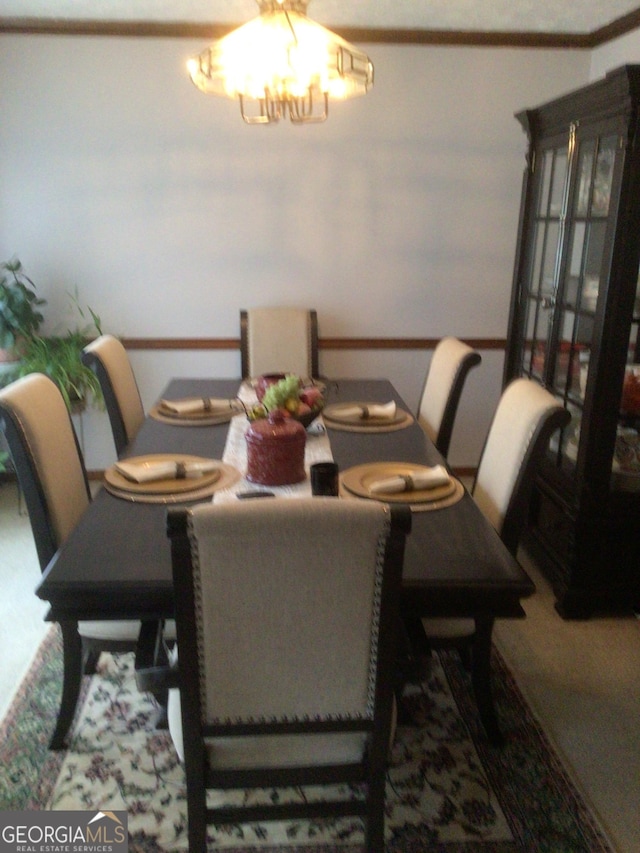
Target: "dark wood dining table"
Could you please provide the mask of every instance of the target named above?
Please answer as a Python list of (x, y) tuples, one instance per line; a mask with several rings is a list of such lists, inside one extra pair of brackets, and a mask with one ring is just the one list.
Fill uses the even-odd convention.
[[(77, 526), (47, 567), (35, 592), (50, 604), (50, 621), (97, 619), (164, 619), (173, 617), (173, 595), (170, 548), (165, 529), (166, 508), (165, 504), (135, 503), (114, 496), (102, 487)], [(484, 666), (488, 667), (494, 619), (524, 617), (521, 601), (536, 591), (533, 583), (466, 492), (457, 503), (446, 508), (413, 514), (412, 531), (407, 541), (403, 578), (403, 613), (408, 621), (428, 617), (470, 617), (476, 620), (478, 636), (485, 647)], [(405, 428), (386, 432), (364, 433), (328, 428), (331, 452), (341, 471), (368, 462), (407, 462), (431, 466), (444, 461), (416, 421)], [(190, 427), (165, 423), (149, 416), (125, 454), (129, 456), (158, 453), (180, 453), (222, 459), (229, 424)], [(326, 404), (351, 401), (386, 402), (392, 399), (404, 410), (408, 408), (391, 383), (385, 380), (326, 380)], [(240, 383), (237, 379), (173, 379), (161, 396), (172, 399), (187, 397), (236, 397)], [(473, 678), (481, 717), (491, 740), (499, 740), (499, 729), (490, 693), (480, 685), (490, 680), (486, 671)]]

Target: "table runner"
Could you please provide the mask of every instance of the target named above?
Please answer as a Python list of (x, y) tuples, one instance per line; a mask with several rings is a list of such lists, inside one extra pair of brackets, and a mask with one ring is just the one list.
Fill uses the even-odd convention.
[[(244, 476), (228, 488), (215, 492), (212, 499), (216, 502), (226, 502), (236, 499), (236, 495), (241, 492), (256, 491), (267, 489), (280, 497), (298, 498), (311, 495), (309, 472), (310, 466), (317, 462), (333, 460), (328, 434), (320, 415), (306, 432), (305, 455), (305, 469), (307, 476), (304, 481), (295, 484), (280, 486), (264, 486), (247, 480), (243, 473), (247, 471), (247, 451), (245, 435), (250, 423), (246, 417), (236, 416), (230, 422), (222, 461), (235, 467)], [(254, 389), (244, 381), (238, 391), (238, 397), (248, 409), (257, 404), (258, 400)]]

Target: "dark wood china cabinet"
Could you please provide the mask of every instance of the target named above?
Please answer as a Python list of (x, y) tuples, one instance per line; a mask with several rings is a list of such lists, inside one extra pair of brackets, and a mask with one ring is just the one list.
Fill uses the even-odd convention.
[(567, 618), (583, 618), (603, 611), (630, 611), (640, 604), (640, 294), (638, 287), (640, 253), (640, 64), (615, 69), (602, 80), (516, 116), (530, 139), (524, 178), (504, 374), (505, 383), (520, 375), (533, 377), (563, 402), (572, 414), (571, 425), (553, 440), (534, 493), (526, 543), (553, 585), (558, 611)]

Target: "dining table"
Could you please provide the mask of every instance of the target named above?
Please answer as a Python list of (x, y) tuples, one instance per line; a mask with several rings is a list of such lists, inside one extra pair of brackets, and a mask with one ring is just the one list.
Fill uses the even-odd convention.
[[(429, 508), (415, 506), (405, 552), (401, 607), (407, 624), (417, 624), (423, 617), (475, 619), (478, 649), (474, 655), (473, 683), (480, 715), (489, 739), (499, 743), (501, 736), (490, 688), (490, 662), (492, 630), (495, 618), (523, 618), (522, 601), (536, 591), (533, 582), (480, 511), (469, 492), (459, 482), (455, 500), (444, 500)], [(170, 543), (166, 534), (166, 507), (191, 503), (191, 494), (160, 496), (149, 502), (108, 487), (106, 480), (77, 524), (45, 570), (35, 592), (50, 605), (48, 620), (67, 624), (82, 620), (140, 619), (145, 624), (174, 617)], [(343, 479), (351, 471), (373, 463), (398, 463), (428, 467), (446, 464), (391, 382), (385, 379), (325, 379), (322, 384), (326, 412), (341, 403), (389, 404), (393, 400), (404, 418), (388, 429), (349, 427), (320, 416), (307, 430), (306, 447), (313, 452), (315, 442), (323, 442), (324, 454), (338, 464)], [(124, 453), (125, 459), (166, 454), (222, 460), (226, 457), (232, 422), (244, 429), (248, 423), (242, 404), (232, 418), (191, 420), (186, 423), (159, 416), (157, 403)], [(177, 378), (170, 381), (158, 400), (211, 399), (236, 400), (242, 384), (239, 379)], [(238, 470), (234, 484), (235, 492), (262, 488), (244, 478), (245, 471)], [(74, 708), (61, 709), (68, 719), (58, 721), (58, 730), (65, 731), (72, 722)], [(192, 500), (215, 500), (215, 494), (196, 497)], [(343, 490), (344, 499), (360, 497)]]

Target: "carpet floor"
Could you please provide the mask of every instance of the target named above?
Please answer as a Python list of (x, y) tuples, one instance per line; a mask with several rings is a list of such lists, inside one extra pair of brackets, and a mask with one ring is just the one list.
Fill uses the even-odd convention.
[[(501, 748), (490, 746), (479, 723), (468, 677), (455, 652), (434, 656), (423, 683), (409, 686), (403, 702), (403, 718), (410, 722), (399, 727), (387, 774), (386, 845), (388, 853), (431, 851), (446, 853), (612, 853), (606, 838), (532, 714), (498, 652), (494, 651), (494, 689), (498, 714), (507, 744)], [(136, 690), (132, 655), (102, 655), (98, 674), (85, 680), (82, 700), (68, 750), (56, 753), (47, 750), (59, 700), (62, 667), (60, 638), (56, 627), (51, 627), (0, 729), (0, 810), (127, 810), (131, 853), (167, 853), (187, 850), (184, 773), (167, 733), (153, 729), (157, 710), (153, 698)], [(210, 829), (210, 850), (270, 853), (345, 853), (361, 849), (363, 834), (358, 821), (297, 821)], [(269, 799), (301, 796), (301, 791), (265, 790)]]

